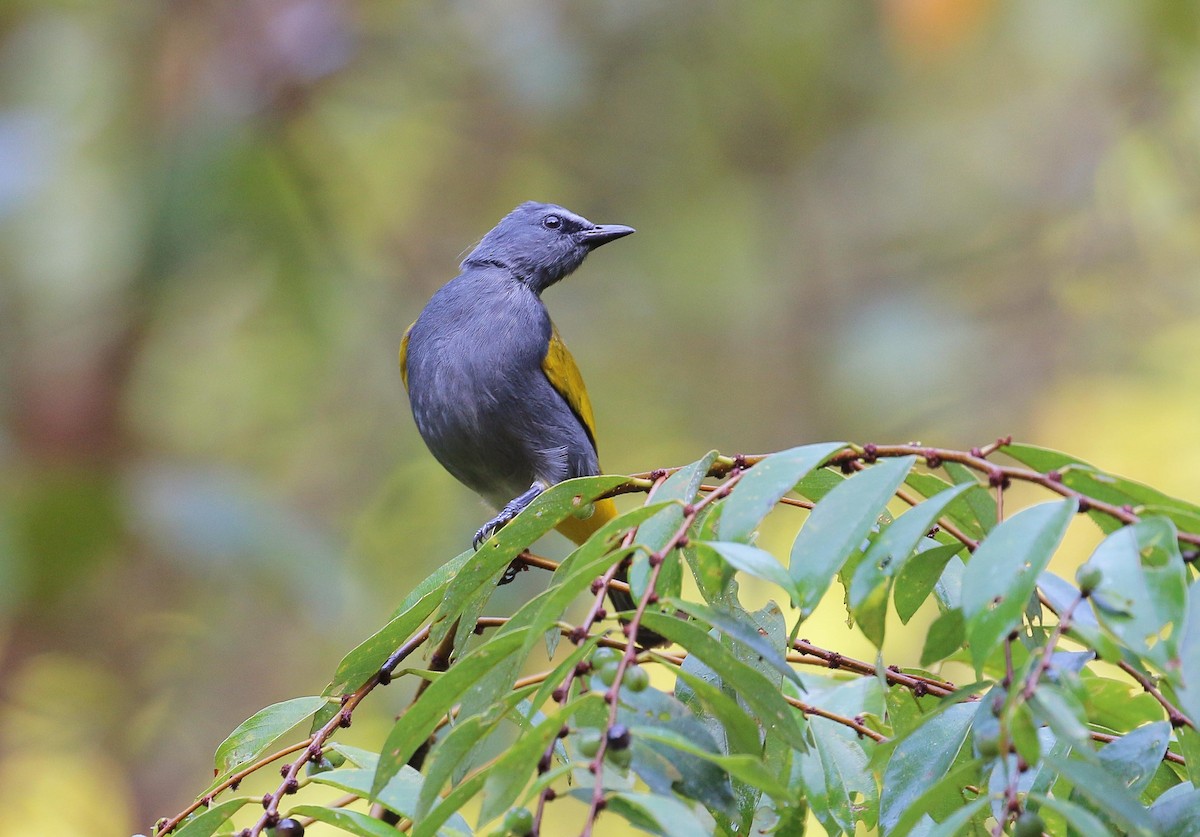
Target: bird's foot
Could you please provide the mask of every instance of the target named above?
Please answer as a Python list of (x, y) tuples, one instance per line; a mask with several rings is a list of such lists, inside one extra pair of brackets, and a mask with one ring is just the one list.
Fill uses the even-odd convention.
[(472, 540), (473, 548), (477, 551), (483, 543), (487, 540), (509, 521), (506, 519), (502, 519), (502, 515), (497, 515), (482, 526), (474, 535)]
[(474, 550), (478, 550), (483, 543), (510, 522), (534, 500), (545, 488), (539, 483), (535, 483), (526, 491), (506, 504), (495, 517), (485, 523), (475, 534), (472, 541)]

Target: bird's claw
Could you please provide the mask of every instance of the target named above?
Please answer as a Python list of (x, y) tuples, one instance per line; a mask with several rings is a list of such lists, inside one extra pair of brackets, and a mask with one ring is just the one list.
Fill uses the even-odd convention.
[(493, 536), (508, 520), (501, 520), (501, 516), (497, 516), (483, 525), (474, 535), (472, 541), (473, 547), (477, 552), (482, 544)]
[(485, 523), (475, 534), (473, 538), (473, 548), (477, 551), (483, 543), (489, 539), (510, 522), (534, 500), (543, 489), (542, 484), (536, 483), (532, 487), (505, 505), (495, 517)]
[(516, 516), (519, 511), (506, 506), (502, 511), (482, 526), (475, 534), (472, 541), (474, 550), (478, 551), (482, 544), (493, 536)]

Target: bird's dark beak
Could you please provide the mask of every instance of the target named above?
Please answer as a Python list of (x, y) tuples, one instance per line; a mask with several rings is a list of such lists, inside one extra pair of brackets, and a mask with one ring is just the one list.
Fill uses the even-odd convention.
[(582, 232), (582, 240), (590, 250), (612, 241), (636, 232), (634, 228), (622, 225), (597, 225)]

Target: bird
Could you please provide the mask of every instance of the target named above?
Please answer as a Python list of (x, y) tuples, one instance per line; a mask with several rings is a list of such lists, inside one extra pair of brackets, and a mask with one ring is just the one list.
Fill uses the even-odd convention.
[[(449, 473), (499, 511), (474, 534), (473, 545), (476, 549), (549, 487), (567, 479), (600, 474), (594, 412), (580, 371), (541, 299), (543, 292), (575, 271), (594, 249), (636, 232), (632, 226), (595, 223), (559, 205), (529, 201), (517, 206), (491, 229), (461, 262), (459, 274), (437, 290), (402, 337), (399, 355), (401, 374), (418, 432), (434, 457)], [(612, 499), (595, 501), (589, 517), (569, 517), (556, 528), (578, 545), (617, 514)], [(633, 610), (632, 595), (610, 588), (608, 593), (618, 611)]]

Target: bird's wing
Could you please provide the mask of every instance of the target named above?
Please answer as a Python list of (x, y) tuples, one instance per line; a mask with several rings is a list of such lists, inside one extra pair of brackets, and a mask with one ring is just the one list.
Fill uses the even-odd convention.
[(563, 342), (556, 326), (552, 326), (552, 334), (542, 365), (543, 370), (552, 386), (564, 399), (583, 425), (594, 449), (596, 447), (594, 414), (580, 371), (574, 359)]
[(402, 339), (399, 350), (399, 363), (402, 381), (406, 391), (408, 390), (407, 377), (407, 357), (409, 338), (415, 322), (406, 329)]

